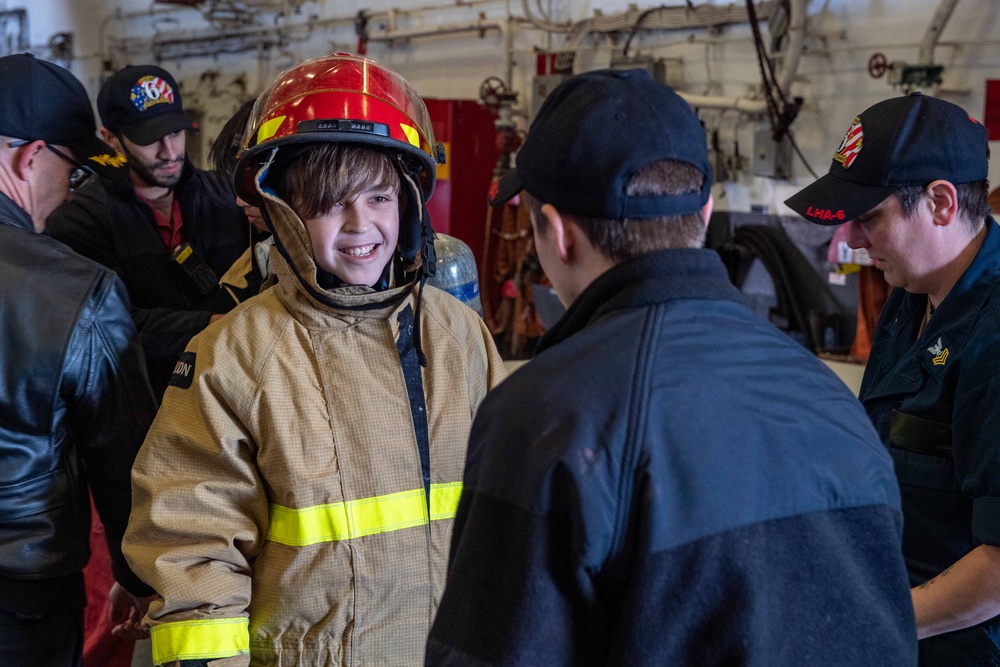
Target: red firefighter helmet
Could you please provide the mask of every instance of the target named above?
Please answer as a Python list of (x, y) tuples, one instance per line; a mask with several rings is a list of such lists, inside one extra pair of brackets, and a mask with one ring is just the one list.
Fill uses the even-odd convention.
[(395, 72), (369, 59), (343, 52), (304, 61), (286, 70), (272, 80), (260, 95), (249, 120), (234, 179), (237, 194), (246, 201), (259, 204), (261, 200), (253, 181), (261, 167), (268, 162), (274, 148), (293, 144), (327, 142), (347, 142), (367, 144), (397, 150), (411, 159), (412, 171), (418, 175), (424, 200), (430, 197), (434, 187), (437, 163), (444, 155), (435, 142), (430, 118), (424, 103), (408, 83)]

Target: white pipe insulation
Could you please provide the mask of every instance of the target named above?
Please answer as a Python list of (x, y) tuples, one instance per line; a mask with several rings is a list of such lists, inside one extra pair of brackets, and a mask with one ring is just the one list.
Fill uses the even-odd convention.
[[(787, 94), (796, 75), (804, 46), (807, 0), (790, 0), (789, 15), (788, 42), (778, 84), (781, 90)], [(678, 91), (679, 95), (693, 107), (711, 109), (733, 109), (749, 115), (764, 115), (767, 111), (767, 100), (741, 97), (708, 96), (690, 94)]]
[(922, 65), (933, 65), (933, 60), (934, 50), (946, 25), (950, 18), (959, 0), (942, 0), (935, 13), (925, 33), (919, 49), (918, 63)]

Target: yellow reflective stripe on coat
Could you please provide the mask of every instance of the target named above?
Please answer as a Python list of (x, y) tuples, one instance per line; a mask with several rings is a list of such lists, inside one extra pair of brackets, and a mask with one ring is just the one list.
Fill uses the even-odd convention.
[(291, 546), (304, 546), (325, 542), (338, 541), (425, 525), (430, 521), (454, 518), (462, 488), (462, 482), (432, 484), (430, 490), (430, 520), (423, 488), (368, 498), (297, 509), (272, 504), (270, 508), (270, 524), (267, 539)]
[(227, 657), (249, 652), (248, 618), (222, 618), (218, 619), (195, 620), (163, 623), (151, 628), (151, 636), (153, 663), (159, 665), (181, 660), (209, 660)]

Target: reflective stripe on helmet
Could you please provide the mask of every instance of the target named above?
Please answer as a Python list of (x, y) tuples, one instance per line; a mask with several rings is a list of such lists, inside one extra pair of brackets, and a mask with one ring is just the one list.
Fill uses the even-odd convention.
[(409, 125), (401, 123), (400, 126), (409, 143), (418, 148), (421, 148), (420, 138), (417, 129)]
[(272, 79), (258, 97), (247, 125), (234, 178), (238, 196), (259, 206), (263, 205), (253, 178), (273, 148), (292, 144), (338, 142), (368, 144), (384, 149), (396, 150), (414, 161), (420, 169), (414, 169), (424, 200), (430, 197), (434, 188), (439, 153), (430, 116), (423, 101), (409, 83), (393, 70), (369, 59), (348, 54), (338, 53), (304, 61), (291, 67)]
[(248, 619), (241, 617), (172, 622), (156, 625), (151, 630), (151, 636), (153, 663), (158, 665), (187, 660), (213, 660), (249, 652), (249, 640)]
[(279, 128), (286, 117), (282, 115), (271, 119), (261, 125), (256, 138), (256, 143), (259, 144), (275, 136)]
[(270, 508), (270, 524), (267, 539), (291, 546), (303, 546), (325, 542), (338, 541), (425, 525), (430, 521), (454, 518), (462, 488), (462, 482), (431, 484), (429, 519), (423, 488), (349, 501), (295, 509), (272, 504)]
[[(337, 121), (356, 121), (357, 131), (345, 133), (355, 141), (364, 142), (367, 134), (379, 134), (371, 131), (376, 123), (388, 129), (388, 136), (406, 146), (412, 146), (432, 159), (431, 137), (423, 136), (421, 130), (414, 126), (410, 117), (388, 102), (371, 96), (350, 91), (328, 90), (309, 93), (307, 105), (304, 96), (270, 108), (266, 121), (260, 123), (255, 142), (257, 146), (295, 135), (331, 132), (342, 133), (349, 129)], [(366, 124), (372, 124), (368, 132), (363, 131)], [(321, 135), (316, 140), (324, 140)]]

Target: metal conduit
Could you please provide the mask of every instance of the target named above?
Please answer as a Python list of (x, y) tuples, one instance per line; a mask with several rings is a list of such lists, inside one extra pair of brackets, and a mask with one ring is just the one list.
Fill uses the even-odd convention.
[[(788, 32), (789, 41), (780, 75), (779, 85), (782, 91), (788, 93), (796, 75), (804, 46), (807, 0), (791, 0), (789, 12), (790, 16)], [(733, 97), (694, 95), (678, 91), (679, 95), (693, 107), (711, 109), (729, 109), (752, 115), (761, 115), (767, 112), (767, 104), (765, 100), (745, 97)]]
[[(400, 11), (394, 9), (370, 14), (369, 19), (385, 17), (387, 30), (369, 36), (370, 41), (388, 42), (453, 34), (498, 31), (503, 37), (506, 54), (505, 68), (506, 82), (513, 79), (513, 25), (521, 20), (541, 30), (565, 32), (569, 29), (579, 31), (574, 37), (578, 39), (586, 33), (622, 29), (635, 11), (624, 12), (616, 15), (595, 17), (573, 25), (545, 23), (531, 16), (529, 4), (524, 0), (527, 18), (511, 17), (505, 20), (481, 20), (476, 22), (411, 29), (395, 29), (395, 23)], [(127, 51), (131, 43), (154, 48), (169, 48), (243, 37), (259, 40), (270, 34), (280, 37), (288, 34), (337, 26), (353, 25), (355, 16), (323, 19), (307, 23), (289, 23), (279, 26), (251, 26), (194, 34), (154, 37), (151, 44), (148, 38), (125, 39), (119, 42)], [(779, 85), (783, 91), (788, 91), (796, 75), (804, 44), (807, 0), (791, 0), (790, 11), (789, 40), (780, 74)], [(681, 92), (681, 96), (696, 108), (730, 109), (751, 115), (762, 115), (767, 109), (765, 100), (745, 97), (695, 95)], [(178, 9), (157, 10), (152, 8), (142, 12), (117, 12), (108, 19), (122, 21), (171, 13)], [(714, 8), (704, 6), (707, 13), (697, 19), (702, 21), (733, 20), (732, 6)], [(689, 22), (679, 25), (651, 20), (643, 26), (650, 29), (691, 28), (696, 24)], [(938, 11), (942, 28), (958, 0), (944, 0)], [(495, 0), (476, 0), (459, 5), (455, 8), (474, 4), (487, 4)], [(442, 9), (448, 5), (435, 5)]]
[(922, 65), (933, 65), (933, 60), (934, 50), (946, 25), (950, 18), (956, 5), (958, 4), (958, 0), (942, 0), (935, 13), (926, 31), (920, 46), (918, 62)]

